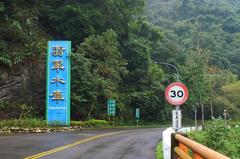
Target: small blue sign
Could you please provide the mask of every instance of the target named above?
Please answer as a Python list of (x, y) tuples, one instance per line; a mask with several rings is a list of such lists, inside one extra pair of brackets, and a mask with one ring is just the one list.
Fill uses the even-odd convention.
[(70, 125), (70, 81), (71, 83), (70, 76), (70, 70), (71, 65), (70, 60), (71, 46), (71, 42), (69, 41), (49, 41), (48, 43), (47, 66), (47, 80), (46, 103), (46, 113), (47, 123), (51, 125)]

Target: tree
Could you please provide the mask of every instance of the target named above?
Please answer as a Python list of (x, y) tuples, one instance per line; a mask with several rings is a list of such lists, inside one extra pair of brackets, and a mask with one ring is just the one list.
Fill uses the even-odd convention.
[(73, 87), (76, 88), (76, 92), (73, 93), (73, 97), (76, 102), (74, 105), (78, 107), (81, 102), (84, 102), (88, 109), (88, 119), (93, 115), (95, 117), (102, 117), (106, 109), (102, 109), (106, 106), (106, 99), (111, 98), (119, 99), (120, 95), (119, 88), (122, 81), (122, 76), (127, 75), (126, 61), (123, 59), (119, 50), (119, 44), (117, 40), (117, 34), (113, 30), (109, 30), (101, 35), (93, 35), (85, 39), (85, 41), (80, 45), (78, 50), (74, 56), (75, 61), (73, 69), (75, 77), (73, 81), (74, 85)]
[(204, 106), (208, 100), (209, 96), (209, 81), (207, 72), (208, 66), (208, 54), (205, 53), (207, 52), (199, 51), (201, 52), (194, 51), (196, 52), (191, 52), (188, 57), (185, 65), (183, 69), (184, 73), (184, 81), (186, 81), (186, 85), (188, 86), (190, 95), (188, 103), (189, 104), (194, 107), (195, 107), (195, 111), (197, 111), (197, 107), (200, 107), (201, 109), (202, 124), (204, 125)]
[(227, 85), (232, 82), (236, 81), (237, 77), (231, 71), (227, 70), (223, 70), (215, 66), (210, 66), (208, 69), (209, 87), (210, 85), (209, 98), (209, 103), (211, 114), (211, 118), (214, 118), (214, 112), (213, 107), (217, 108), (220, 105), (215, 105), (215, 100), (219, 99), (223, 97), (224, 99), (224, 97), (222, 94), (222, 87), (225, 85)]
[(228, 103), (232, 103), (232, 107), (226, 107), (233, 117), (240, 119), (238, 118), (240, 118), (239, 114), (240, 110), (240, 98), (239, 94), (240, 88), (240, 81), (236, 81), (238, 82), (231, 83), (226, 85), (222, 88), (223, 92), (223, 96), (230, 102)]

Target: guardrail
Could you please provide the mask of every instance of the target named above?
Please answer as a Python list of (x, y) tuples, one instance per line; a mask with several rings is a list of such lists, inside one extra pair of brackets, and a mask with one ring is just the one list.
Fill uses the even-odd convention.
[(174, 134), (174, 132), (171, 136), (171, 159), (211, 159), (230, 159), (230, 158), (219, 153), (211, 149), (192, 140), (184, 136), (184, 134)]

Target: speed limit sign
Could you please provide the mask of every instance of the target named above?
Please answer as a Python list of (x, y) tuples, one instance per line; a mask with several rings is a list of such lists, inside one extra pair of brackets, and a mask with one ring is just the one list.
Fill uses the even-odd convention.
[(183, 83), (179, 82), (175, 82), (171, 84), (166, 88), (165, 93), (165, 97), (168, 102), (173, 105), (178, 106), (179, 106), (186, 102), (188, 98), (188, 90), (187, 88)]

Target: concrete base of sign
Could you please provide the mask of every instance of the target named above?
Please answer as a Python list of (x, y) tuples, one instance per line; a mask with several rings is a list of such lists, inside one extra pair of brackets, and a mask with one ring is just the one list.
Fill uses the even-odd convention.
[(163, 151), (163, 155), (164, 159), (171, 159), (171, 135), (174, 131), (175, 130), (171, 127), (163, 131), (163, 147), (162, 145)]

